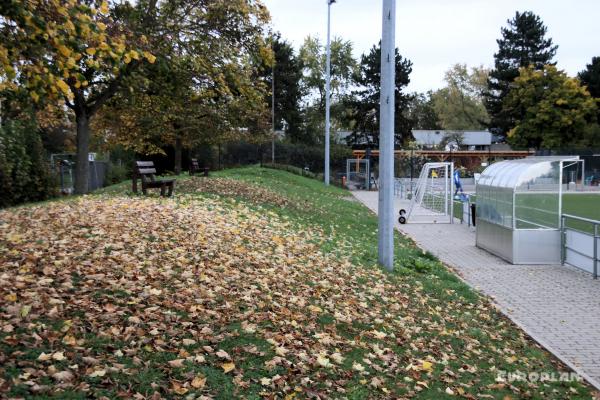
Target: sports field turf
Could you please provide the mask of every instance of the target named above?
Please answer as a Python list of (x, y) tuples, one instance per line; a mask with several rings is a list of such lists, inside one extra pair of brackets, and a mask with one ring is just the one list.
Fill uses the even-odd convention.
[[(529, 198), (521, 196), (521, 199), (517, 198), (517, 217), (522, 218), (540, 223), (546, 220), (546, 224), (556, 226), (559, 221), (555, 213), (548, 211), (557, 208), (557, 201), (558, 197), (554, 195), (549, 195), (545, 199), (543, 195), (538, 194)], [(567, 214), (589, 219), (600, 221), (600, 193), (568, 193), (563, 195), (563, 203), (562, 208), (563, 214)], [(586, 231), (590, 231), (593, 229), (591, 224), (582, 222), (568, 221), (568, 225)], [(462, 218), (462, 202), (455, 201), (454, 211), (457, 218)], [(471, 201), (477, 203), (475, 195), (471, 195)]]

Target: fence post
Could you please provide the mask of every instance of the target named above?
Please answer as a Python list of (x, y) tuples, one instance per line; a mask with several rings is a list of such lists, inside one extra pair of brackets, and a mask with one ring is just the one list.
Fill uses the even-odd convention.
[(561, 264), (564, 265), (566, 260), (566, 228), (565, 224), (566, 218), (563, 216), (561, 216)]
[(596, 279), (598, 278), (598, 241), (599, 239), (598, 224), (594, 224), (594, 247), (593, 274), (593, 278)]

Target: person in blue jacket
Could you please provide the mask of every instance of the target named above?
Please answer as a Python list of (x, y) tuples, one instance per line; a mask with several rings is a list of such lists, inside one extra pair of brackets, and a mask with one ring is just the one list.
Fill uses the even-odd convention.
[(455, 190), (454, 196), (457, 197), (459, 190), (461, 194), (464, 195), (464, 191), (463, 190), (461, 181), (460, 176), (460, 170), (458, 167), (454, 172), (454, 184), (456, 189)]

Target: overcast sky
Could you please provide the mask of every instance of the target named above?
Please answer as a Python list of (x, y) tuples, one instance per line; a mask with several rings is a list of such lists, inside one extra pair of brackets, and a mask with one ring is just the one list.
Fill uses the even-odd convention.
[[(497, 50), (496, 39), (500, 37), (500, 28), (506, 25), (506, 20), (513, 17), (516, 11), (532, 11), (541, 17), (548, 29), (548, 34), (559, 47), (556, 58), (559, 67), (572, 76), (586, 67), (593, 56), (600, 56), (600, 25), (597, 21), (600, 14), (600, 0), (397, 0), (396, 44), (401, 54), (414, 62), (409, 91), (424, 91), (442, 87), (444, 73), (453, 63), (465, 63), (470, 66), (481, 65), (493, 67), (493, 55)], [(263, 0), (271, 12), (274, 29), (298, 49), (307, 35), (319, 36), (325, 43), (327, 22), (327, 0)], [(381, 36), (381, 0), (338, 0), (332, 7), (332, 35), (353, 41), (357, 57), (379, 41)]]

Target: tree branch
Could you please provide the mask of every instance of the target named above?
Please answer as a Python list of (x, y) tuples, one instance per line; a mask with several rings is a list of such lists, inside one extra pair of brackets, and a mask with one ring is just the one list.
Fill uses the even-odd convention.
[(130, 75), (132, 71), (140, 65), (140, 63), (138, 60), (134, 60), (128, 64), (125, 70), (119, 75), (101, 92), (87, 100), (86, 105), (88, 113), (90, 116), (97, 112), (99, 108), (115, 94), (121, 88), (121, 84), (123, 80), (126, 76)]

